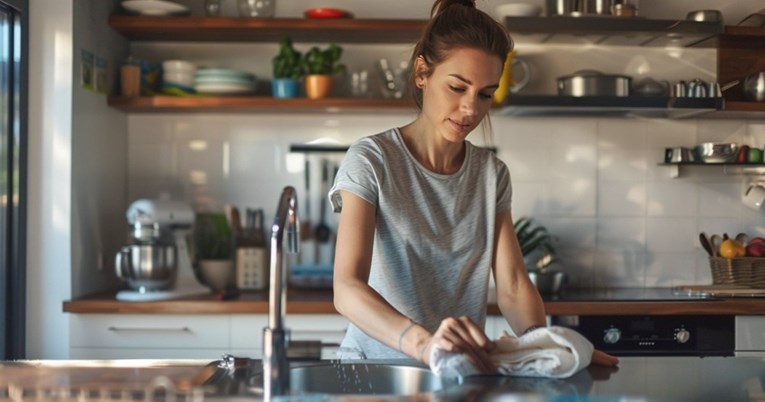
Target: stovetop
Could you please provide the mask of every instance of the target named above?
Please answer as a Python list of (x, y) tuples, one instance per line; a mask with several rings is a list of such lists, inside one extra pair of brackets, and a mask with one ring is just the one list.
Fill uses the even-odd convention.
[(657, 301), (693, 301), (714, 300), (713, 296), (707, 293), (702, 292), (692, 291), (682, 288), (657, 287), (655, 288), (609, 288), (587, 289), (563, 289), (559, 294), (553, 295), (543, 295), (544, 301)]

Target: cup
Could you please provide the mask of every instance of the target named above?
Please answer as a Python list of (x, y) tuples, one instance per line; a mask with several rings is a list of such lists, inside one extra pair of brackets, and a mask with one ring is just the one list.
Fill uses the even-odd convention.
[(756, 147), (750, 147), (747, 151), (747, 163), (762, 163), (763, 161), (763, 150)]
[(665, 163), (671, 163), (692, 162), (695, 160), (692, 149), (684, 147), (674, 147), (670, 148), (665, 148)]
[(275, 4), (276, 0), (237, 0), (239, 15), (242, 17), (251, 17), (270, 18), (275, 16)]
[(751, 184), (744, 193), (742, 197), (742, 202), (748, 207), (756, 211), (761, 211), (763, 206), (765, 203), (765, 189), (762, 185), (756, 184)]
[(141, 73), (140, 66), (130, 64), (122, 66), (120, 71), (121, 85), (121, 95), (124, 97), (136, 97), (140, 96)]

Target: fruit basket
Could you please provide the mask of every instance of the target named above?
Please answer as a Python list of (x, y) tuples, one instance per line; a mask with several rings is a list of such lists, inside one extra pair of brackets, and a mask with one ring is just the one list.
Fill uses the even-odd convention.
[(746, 286), (756, 288), (765, 288), (765, 258), (756, 257), (723, 258), (721, 257), (709, 257), (710, 267), (712, 272), (713, 282), (716, 285), (733, 285)]

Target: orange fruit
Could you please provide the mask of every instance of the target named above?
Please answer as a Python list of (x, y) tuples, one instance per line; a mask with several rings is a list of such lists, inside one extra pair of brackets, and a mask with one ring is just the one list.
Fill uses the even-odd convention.
[(720, 246), (720, 256), (724, 258), (729, 258), (744, 257), (746, 254), (746, 250), (744, 246), (739, 242), (733, 239), (729, 239), (723, 241)]

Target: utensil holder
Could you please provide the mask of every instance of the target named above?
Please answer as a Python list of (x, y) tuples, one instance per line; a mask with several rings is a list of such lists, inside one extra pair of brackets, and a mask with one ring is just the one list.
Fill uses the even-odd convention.
[(734, 258), (730, 259), (719, 257), (709, 257), (710, 267), (712, 272), (713, 282), (716, 285), (734, 285), (745, 286), (755, 288), (765, 288), (765, 258), (747, 257)]

